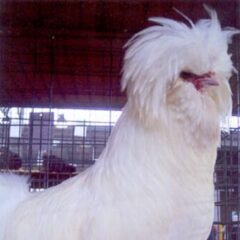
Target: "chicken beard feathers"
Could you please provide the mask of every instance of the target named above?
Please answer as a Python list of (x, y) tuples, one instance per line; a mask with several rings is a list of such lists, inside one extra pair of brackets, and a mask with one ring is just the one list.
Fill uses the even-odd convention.
[(229, 132), (230, 130), (230, 121), (232, 114), (232, 93), (229, 82), (225, 80), (221, 84), (218, 88), (219, 89), (211, 89), (211, 91), (209, 91), (209, 94), (215, 103), (216, 105), (217, 110), (220, 114), (220, 122), (221, 130), (224, 131)]
[(219, 113), (216, 109), (215, 103), (211, 97), (207, 93), (203, 93), (196, 91), (195, 87), (190, 83), (186, 83), (180, 82), (171, 89), (167, 98), (168, 111), (167, 115), (176, 120), (176, 124), (183, 129), (183, 135), (185, 135), (185, 140), (188, 146), (197, 147), (203, 149), (208, 145), (215, 145), (216, 143), (220, 144), (220, 129), (219, 124), (220, 118)]

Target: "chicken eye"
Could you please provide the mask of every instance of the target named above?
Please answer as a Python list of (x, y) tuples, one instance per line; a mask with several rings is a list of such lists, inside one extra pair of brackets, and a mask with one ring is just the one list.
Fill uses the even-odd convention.
[(197, 75), (190, 72), (184, 71), (180, 73), (180, 77), (185, 80), (188, 80), (193, 79), (197, 77)]

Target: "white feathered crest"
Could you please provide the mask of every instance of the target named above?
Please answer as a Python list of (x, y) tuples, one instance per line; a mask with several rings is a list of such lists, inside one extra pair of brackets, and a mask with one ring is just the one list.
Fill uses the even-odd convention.
[[(231, 28), (222, 29), (215, 11), (205, 6), (205, 8), (210, 16), (210, 19), (203, 19), (194, 24), (186, 17), (190, 26), (184, 23), (165, 18), (150, 18), (150, 20), (158, 24), (150, 27), (134, 35), (126, 44), (127, 49), (124, 60), (122, 83), (122, 90), (127, 89), (128, 97), (129, 101), (136, 105), (139, 110), (156, 117), (160, 114), (165, 105), (167, 90), (173, 83), (179, 79), (179, 73), (184, 70), (191, 70), (197, 74), (213, 71), (217, 72), (224, 81), (227, 80), (223, 85), (227, 85), (233, 69), (232, 63), (229, 54), (227, 53), (228, 45), (231, 41), (233, 35), (239, 33), (238, 30)], [(221, 102), (221, 97), (217, 94), (213, 94), (217, 101)]]

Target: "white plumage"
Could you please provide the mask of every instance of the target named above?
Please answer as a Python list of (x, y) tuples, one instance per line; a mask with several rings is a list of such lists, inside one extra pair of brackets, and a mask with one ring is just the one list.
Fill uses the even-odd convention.
[(168, 240), (205, 240), (210, 232), (213, 216), (214, 203), (213, 194), (213, 172), (220, 132), (220, 120), (231, 114), (231, 93), (228, 81), (233, 70), (232, 62), (227, 51), (231, 37), (238, 32), (233, 29), (221, 29), (215, 11), (207, 8), (210, 18), (198, 21), (195, 25), (189, 20), (190, 26), (170, 19), (162, 18), (151, 18), (157, 25), (148, 28), (137, 34), (127, 43), (123, 69), (122, 88), (127, 89), (128, 101), (119, 120), (112, 133), (105, 149), (96, 164), (79, 175), (41, 193), (26, 193), (28, 186), (25, 180), (20, 177), (5, 175), (0, 175), (0, 240)]

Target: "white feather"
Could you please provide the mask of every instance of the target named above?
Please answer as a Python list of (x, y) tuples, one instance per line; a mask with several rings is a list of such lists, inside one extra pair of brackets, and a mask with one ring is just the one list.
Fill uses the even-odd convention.
[(11, 174), (0, 174), (0, 238), (1, 240), (5, 239), (5, 231), (4, 231), (7, 227), (11, 226), (11, 222), (8, 221), (10, 217), (14, 214), (14, 211), (18, 204), (29, 196), (29, 192), (28, 181), (26, 177), (21, 177)]

